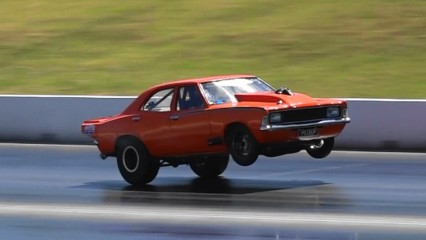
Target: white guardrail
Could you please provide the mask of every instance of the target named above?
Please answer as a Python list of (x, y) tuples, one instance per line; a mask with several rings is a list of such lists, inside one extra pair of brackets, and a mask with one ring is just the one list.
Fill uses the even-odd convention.
[[(80, 133), (80, 125), (83, 120), (97, 117), (114, 115), (122, 111), (135, 97), (89, 96), (7, 95), (0, 95), (0, 142), (45, 143), (72, 144), (91, 144), (92, 140)], [(363, 99), (348, 99), (349, 112), (352, 122), (346, 126), (343, 132), (336, 140), (336, 148), (340, 149), (355, 150), (417, 151), (426, 152), (426, 100)]]

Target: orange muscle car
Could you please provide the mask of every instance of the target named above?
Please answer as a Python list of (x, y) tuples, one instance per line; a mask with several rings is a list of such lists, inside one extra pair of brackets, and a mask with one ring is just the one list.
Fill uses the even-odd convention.
[(293, 92), (287, 88), (275, 89), (258, 77), (249, 75), (229, 75), (176, 81), (155, 86), (145, 91), (138, 97), (121, 113), (115, 116), (93, 119), (84, 121), (81, 127), (82, 132), (94, 138), (103, 159), (109, 156), (116, 157), (121, 175), (129, 184), (140, 185), (151, 182), (156, 176), (160, 167), (187, 164), (199, 177), (215, 177), (223, 173), (228, 164), (229, 156), (239, 165), (246, 166), (253, 164), (261, 154), (270, 157), (294, 153), (304, 150), (313, 158), (324, 158), (333, 150), (334, 139), (350, 121), (347, 110), (347, 104), (345, 100), (313, 98), (303, 94)]

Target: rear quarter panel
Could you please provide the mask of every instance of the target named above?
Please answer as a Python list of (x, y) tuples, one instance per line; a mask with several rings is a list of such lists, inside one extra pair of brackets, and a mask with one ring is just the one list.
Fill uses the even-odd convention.
[(120, 115), (118, 116), (106, 121), (96, 126), (96, 135), (94, 136), (99, 143), (98, 147), (102, 154), (110, 155), (115, 153), (115, 146), (116, 140), (119, 136), (129, 134), (132, 132), (132, 128), (130, 124), (127, 124), (133, 120), (131, 120), (132, 116), (130, 115)]

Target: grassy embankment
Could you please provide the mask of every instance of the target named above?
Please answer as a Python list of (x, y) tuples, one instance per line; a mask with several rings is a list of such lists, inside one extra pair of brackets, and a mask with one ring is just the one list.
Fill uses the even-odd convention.
[(233, 1), (221, 0), (127, 1), (101, 0), (81, 1), (25, 0), (21, 1), (3, 0), (0, 4), (0, 93), (25, 94), (83, 94), (134, 95), (155, 83), (184, 78), (231, 73), (248, 73), (260, 76), (277, 87), (283, 85), (314, 96), (400, 98), (426, 98), (426, 1), (420, 0), (321, 0), (317, 1), (297, 0), (237, 0)]

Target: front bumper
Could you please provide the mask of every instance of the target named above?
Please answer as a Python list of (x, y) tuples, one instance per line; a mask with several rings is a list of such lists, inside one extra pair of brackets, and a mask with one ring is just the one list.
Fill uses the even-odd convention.
[(260, 130), (263, 131), (271, 131), (287, 129), (293, 129), (308, 128), (321, 127), (330, 125), (343, 124), (349, 123), (352, 120), (348, 117), (343, 117), (345, 118), (337, 119), (331, 119), (323, 120), (318, 122), (310, 123), (305, 123), (285, 124), (280, 125), (278, 124), (271, 124), (261, 125)]

